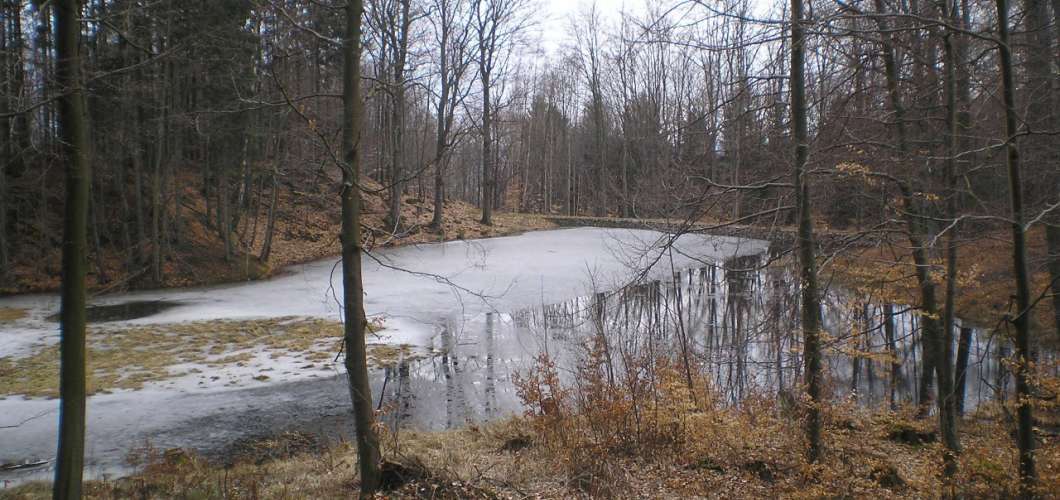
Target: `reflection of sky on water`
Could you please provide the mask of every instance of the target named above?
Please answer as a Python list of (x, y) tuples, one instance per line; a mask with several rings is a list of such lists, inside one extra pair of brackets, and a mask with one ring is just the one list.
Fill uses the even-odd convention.
[[(397, 406), (387, 419), (422, 428), (449, 428), (521, 411), (512, 376), (527, 371), (538, 354), (547, 351), (568, 382), (590, 339), (602, 330), (615, 363), (649, 351), (680, 355), (683, 336), (694, 364), (709, 374), (719, 394), (732, 405), (750, 393), (792, 392), (802, 380), (801, 343), (798, 336), (798, 289), (793, 270), (779, 265), (765, 266), (765, 255), (737, 257), (719, 264), (696, 265), (675, 271), (669, 279), (642, 280), (615, 291), (594, 294), (509, 313), (484, 313), (469, 318), (462, 324), (439, 324), (424, 357), (414, 357), (381, 374), (387, 380), (383, 403)], [(887, 405), (893, 396), (895, 403), (914, 403), (920, 382), (921, 348), (917, 313), (907, 306), (869, 303), (835, 288), (824, 296), (822, 317), (827, 336), (825, 355), (829, 383), (836, 398), (854, 397), (863, 405)], [(965, 396), (967, 410), (995, 397), (999, 388), (1010, 391), (1009, 376), (999, 369), (999, 358), (1009, 355), (1003, 338), (974, 327), (963, 333), (970, 335)], [(959, 328), (954, 331), (954, 354), (961, 332)], [(888, 356), (892, 342), (895, 355)]]

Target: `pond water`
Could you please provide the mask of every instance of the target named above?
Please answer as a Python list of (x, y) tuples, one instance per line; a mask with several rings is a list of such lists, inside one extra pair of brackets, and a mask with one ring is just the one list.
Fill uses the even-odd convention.
[[(675, 270), (669, 278), (641, 280), (619, 288), (509, 312), (486, 312), (458, 324), (442, 324), (428, 346), (428, 355), (414, 353), (383, 372), (381, 404), (390, 404), (389, 423), (442, 430), (522, 411), (512, 377), (525, 372), (539, 354), (547, 353), (566, 382), (572, 382), (577, 368), (601, 334), (615, 365), (649, 351), (680, 356), (684, 346), (695, 369), (708, 372), (714, 388), (731, 405), (750, 394), (791, 394), (802, 380), (801, 342), (798, 336), (798, 290), (795, 273), (783, 266), (768, 264), (768, 252)], [(824, 346), (827, 380), (834, 398), (853, 398), (865, 406), (916, 402), (921, 376), (919, 317), (909, 306), (876, 304), (834, 288), (824, 296), (822, 318), (829, 339)], [(1007, 339), (966, 324), (954, 331), (955, 356), (961, 334), (968, 335), (964, 408), (970, 411), (981, 403), (1011, 393), (1011, 376), (999, 361), (1011, 354)]]
[[(138, 300), (108, 305), (95, 305), (86, 307), (86, 321), (90, 323), (99, 323), (119, 321), (125, 321), (148, 317), (179, 305), (178, 303), (160, 300)], [(59, 321), (61, 316), (57, 313), (47, 317), (52, 321)]]
[[(784, 265), (767, 265), (774, 256), (765, 241), (688, 234), (677, 240), (653, 231), (580, 228), (474, 241), (463, 241), (380, 250), (364, 261), (367, 314), (385, 319), (382, 341), (415, 346), (391, 366), (373, 370), (372, 389), (390, 424), (442, 430), (522, 411), (513, 383), (514, 375), (526, 372), (540, 353), (547, 352), (568, 380), (592, 338), (603, 338), (615, 359), (652, 350), (684, 350), (697, 367), (710, 373), (717, 391), (735, 405), (749, 392), (789, 392), (801, 378), (796, 276)], [(348, 436), (351, 429), (348, 395), (340, 362), (301, 378), (273, 377), (269, 383), (223, 388), (150, 385), (144, 389), (92, 396), (88, 406), (88, 474), (123, 474), (128, 451), (141, 446), (188, 447), (215, 455), (236, 439), (294, 429)], [(903, 305), (880, 305), (832, 288), (825, 297), (824, 324), (830, 335), (826, 359), (835, 396), (856, 398), (864, 404), (882, 404), (913, 399), (918, 385), (919, 351), (916, 315)], [(292, 268), (284, 276), (266, 281), (210, 287), (130, 293), (96, 298), (93, 305), (122, 307), (134, 302), (166, 304), (153, 314), (124, 320), (123, 324), (169, 323), (198, 320), (301, 316), (341, 319), (341, 286), (335, 258)], [(0, 463), (48, 460), (54, 455), (57, 401), (10, 396), (0, 400)], [(57, 340), (57, 327), (47, 320), (58, 308), (57, 296), (37, 295), (0, 299), (0, 306), (28, 309), (29, 318), (0, 328), (0, 356), (18, 357)], [(966, 408), (1002, 393), (1008, 381), (997, 360), (1007, 354), (1005, 342), (971, 328)], [(0, 482), (48, 477), (46, 466), (0, 473)], [(880, 357), (893, 346), (896, 363)], [(872, 354), (868, 357), (847, 355), (853, 350)]]

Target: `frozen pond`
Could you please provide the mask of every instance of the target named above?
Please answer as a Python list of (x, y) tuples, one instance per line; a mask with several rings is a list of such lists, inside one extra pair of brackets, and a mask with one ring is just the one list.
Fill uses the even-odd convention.
[[(365, 261), (366, 308), (370, 317), (382, 318), (387, 328), (369, 342), (413, 345), (385, 368), (373, 369), (373, 392), (388, 424), (427, 429), (453, 428), (522, 411), (512, 377), (527, 370), (540, 353), (548, 353), (568, 381), (591, 339), (603, 339), (615, 365), (645, 352), (685, 353), (696, 368), (710, 374), (718, 395), (734, 405), (751, 393), (792, 396), (802, 375), (798, 319), (798, 282), (791, 268), (773, 263), (778, 251), (763, 241), (685, 234), (670, 249), (668, 236), (652, 231), (583, 228), (529, 233), (521, 236), (384, 249)], [(225, 385), (181, 380), (90, 397), (88, 417), (88, 472), (95, 475), (121, 473), (129, 450), (149, 444), (157, 448), (190, 447), (212, 455), (236, 440), (294, 429), (350, 437), (349, 403), (340, 361), (308, 365), (262, 355), (254, 362), (276, 370), (267, 382), (252, 380), (248, 368), (224, 367)], [(823, 325), (829, 334), (825, 349), (829, 387), (835, 398), (856, 398), (860, 404), (883, 405), (915, 401), (921, 376), (918, 316), (906, 305), (877, 303), (832, 287), (824, 295)], [(298, 316), (341, 320), (341, 291), (335, 258), (292, 268), (281, 277), (266, 281), (210, 287), (123, 294), (93, 299), (98, 321), (142, 325), (221, 319), (247, 319)], [(50, 459), (54, 453), (57, 401), (10, 396), (0, 402), (0, 426), (21, 425), (0, 429), (0, 463)], [(56, 339), (56, 296), (24, 296), (0, 300), (0, 307), (28, 308), (30, 316), (0, 330), (0, 356), (22, 356)], [(998, 361), (1009, 353), (1001, 337), (969, 327), (966, 408), (1005, 393), (1011, 382)], [(49, 475), (45, 466), (0, 476), (13, 481)]]
[[(457, 371), (467, 413), (457, 416), (443, 404), (408, 406), (401, 411), (431, 428), (518, 410), (509, 375), (528, 366), (542, 345), (539, 337), (518, 335), (511, 313), (571, 301), (598, 291), (619, 289), (629, 283), (669, 276), (672, 270), (719, 264), (734, 257), (765, 253), (768, 245), (763, 241), (698, 235), (683, 235), (671, 249), (663, 250), (670, 237), (653, 231), (582, 228), (536, 232), (510, 237), (422, 245), (380, 250), (364, 263), (367, 314), (384, 319), (386, 327), (378, 341), (434, 348), (448, 346), (453, 354), (445, 356), (446, 364)], [(181, 446), (209, 451), (242, 436), (271, 432), (293, 426), (343, 428), (348, 402), (339, 363), (249, 386), (199, 387), (193, 384), (150, 384), (142, 390), (93, 395), (88, 402), (87, 472), (97, 475), (120, 472), (128, 450), (146, 443), (163, 448)], [(122, 304), (167, 304), (143, 315), (140, 306), (124, 324), (143, 325), (219, 319), (243, 319), (300, 316), (341, 320), (341, 287), (336, 258), (290, 268), (283, 276), (265, 281), (196, 288), (135, 292), (93, 298), (90, 305), (126, 307)], [(57, 400), (8, 396), (0, 402), (0, 463), (48, 460), (54, 455)], [(29, 317), (4, 325), (0, 331), (0, 357), (20, 357), (58, 340), (58, 329), (51, 317), (59, 310), (57, 295), (30, 295), (0, 299), (0, 307), (26, 309)], [(425, 382), (424, 375), (442, 359), (432, 354), (413, 368), (406, 361), (393, 370), (377, 371), (374, 383), (375, 394), (402, 390), (406, 399), (414, 384), (422, 387), (420, 400), (431, 400), (430, 391), (444, 393), (446, 384)], [(9, 472), (0, 479), (17, 480), (29, 474), (46, 477), (46, 470)]]

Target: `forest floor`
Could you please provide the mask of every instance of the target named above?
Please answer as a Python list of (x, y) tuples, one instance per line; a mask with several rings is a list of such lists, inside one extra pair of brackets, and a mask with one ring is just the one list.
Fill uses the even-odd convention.
[[(915, 421), (909, 412), (866, 411), (849, 402), (826, 408), (823, 456), (817, 465), (804, 461), (805, 446), (798, 416), (763, 399), (750, 401), (738, 408), (705, 407), (657, 413), (663, 420), (646, 422), (641, 435), (608, 419), (582, 418), (575, 414), (522, 416), (495, 423), (442, 432), (383, 431), (385, 491), (378, 498), (934, 498), (957, 496), (972, 498), (1010, 498), (1017, 493), (1016, 456), (1012, 424), (999, 415), (997, 407), (981, 410), (961, 422), (962, 446), (957, 476), (950, 483), (942, 480), (942, 448), (934, 431), (934, 419)], [(144, 498), (259, 499), (352, 498), (359, 488), (356, 448), (349, 442), (325, 443), (310, 434), (284, 433), (264, 439), (235, 443), (224, 460), (208, 460), (185, 450), (140, 449), (130, 459), (144, 469), (129, 478), (87, 482), (86, 497), (97, 499)], [(1060, 443), (1053, 432), (1042, 431), (1038, 445), (1039, 489), (1044, 498), (1060, 492)], [(50, 497), (48, 484), (33, 483), (0, 492), (0, 499), (33, 499)], [(603, 437), (605, 433), (621, 430), (627, 433)]]
[[(1009, 332), (1011, 324), (1004, 319), (1015, 313), (1012, 246), (1009, 232), (999, 230), (958, 242), (958, 271), (956, 303), (956, 316), (979, 328)], [(920, 304), (920, 293), (908, 242), (896, 236), (871, 246), (846, 248), (820, 270), (825, 281), (834, 280), (844, 287), (858, 292), (875, 303)], [(1045, 345), (1056, 345), (1057, 337), (1049, 286), (1051, 281), (1048, 273), (1044, 232), (1040, 226), (1028, 232), (1029, 269), (1032, 280), (1032, 299), (1040, 299), (1035, 306), (1032, 325)], [(935, 268), (933, 275), (938, 284), (936, 293), (940, 306), (945, 298), (944, 262), (939, 258), (933, 261)]]
[[(165, 254), (162, 283), (154, 282), (146, 265), (128, 265), (131, 259), (141, 258), (115, 244), (104, 242), (100, 253), (90, 244), (88, 284), (91, 290), (100, 293), (137, 289), (183, 287), (268, 278), (285, 267), (339, 254), (340, 205), (337, 194), (323, 192), (306, 193), (285, 186), (280, 190), (271, 252), (267, 263), (258, 258), (264, 244), (268, 213), (264, 202), (240, 220), (231, 237), (233, 250), (226, 260), (223, 241), (207, 212), (206, 203), (194, 178), (183, 179), (180, 239), (171, 243)], [(480, 224), (481, 211), (464, 201), (446, 202), (441, 230), (429, 229), (433, 205), (427, 200), (405, 195), (402, 205), (403, 229), (396, 235), (385, 230), (386, 198), (380, 186), (369, 180), (366, 186), (368, 192), (362, 195), (363, 225), (367, 248), (511, 235), (526, 231), (556, 227), (543, 218), (527, 214), (495, 213), (492, 226)], [(57, 291), (60, 284), (61, 248), (57, 241), (45, 241), (35, 245), (23, 245), (21, 253), (13, 256), (8, 279), (0, 284), (0, 295)], [(59, 221), (50, 221), (51, 225), (59, 227)]]

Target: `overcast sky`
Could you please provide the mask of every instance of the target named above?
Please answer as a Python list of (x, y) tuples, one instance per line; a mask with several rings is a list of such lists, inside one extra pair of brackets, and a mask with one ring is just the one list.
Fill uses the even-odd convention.
[(542, 47), (548, 54), (555, 54), (563, 43), (570, 37), (568, 35), (571, 17), (581, 12), (587, 11), (594, 1), (604, 21), (609, 23), (617, 19), (620, 11), (625, 7), (640, 6), (645, 0), (541, 0), (547, 12), (542, 18), (539, 24), (542, 36)]

